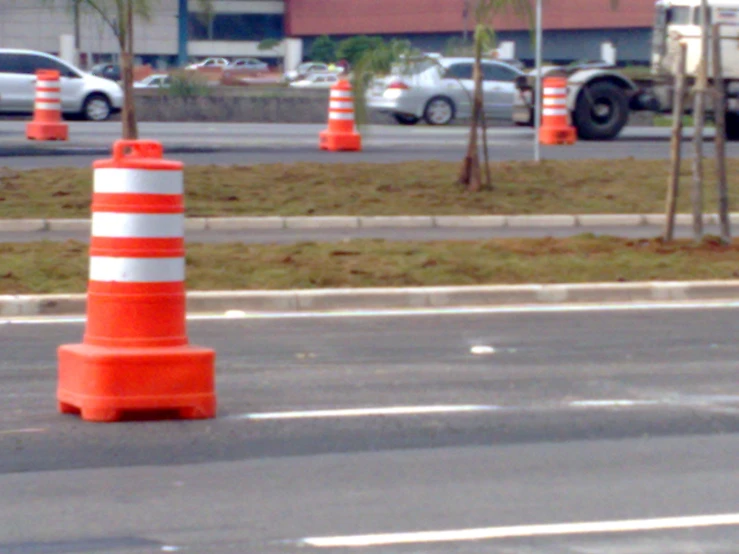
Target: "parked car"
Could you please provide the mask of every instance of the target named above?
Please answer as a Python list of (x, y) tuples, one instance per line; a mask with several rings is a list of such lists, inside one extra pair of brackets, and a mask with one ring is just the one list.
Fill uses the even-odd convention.
[(343, 68), (339, 66), (335, 66), (333, 70), (326, 63), (312, 62), (307, 62), (299, 65), (295, 70), (289, 71), (284, 74), (284, 78), (287, 82), (291, 82), (304, 79), (310, 74), (319, 73), (323, 74), (328, 73), (335, 73), (340, 74), (343, 70)]
[[(473, 76), (474, 58), (441, 58), (437, 60), (422, 59), (405, 64), (402, 70), (395, 69), (389, 77), (375, 80), (369, 88), (367, 95), (368, 109), (390, 114), (401, 124), (410, 125), (418, 123), (422, 119), (430, 125), (447, 125), (456, 118), (471, 117), (471, 103), (470, 96), (474, 89)], [(525, 73), (510, 65), (496, 60), (482, 60), (483, 80), (483, 98), (486, 116), (491, 119), (511, 120), (513, 103), (516, 92), (515, 80)]]
[(112, 80), (117, 82), (122, 80), (122, 75), (120, 65), (111, 63), (105, 63), (93, 66), (90, 72), (94, 75)]
[(291, 82), (289, 85), (291, 87), (309, 89), (329, 89), (334, 84), (339, 81), (339, 76), (335, 73), (327, 73), (321, 74), (315, 73), (317, 74), (311, 74), (300, 80)]
[(133, 83), (133, 87), (136, 89), (150, 89), (169, 88), (171, 81), (169, 74), (152, 74), (139, 81)]
[(4, 114), (21, 114), (34, 112), (36, 71), (41, 69), (58, 70), (60, 75), (62, 113), (69, 115), (79, 115), (88, 120), (101, 121), (107, 119), (113, 113), (120, 111), (123, 101), (123, 91), (118, 84), (110, 80), (84, 72), (56, 57), (42, 52), (17, 49), (0, 49), (0, 110)]
[(193, 63), (187, 66), (186, 69), (195, 70), (202, 68), (224, 68), (229, 65), (230, 61), (225, 58), (215, 57), (211, 57), (213, 58), (208, 58), (199, 62)]
[(269, 67), (267, 63), (261, 61), (255, 58), (242, 58), (232, 61), (225, 69), (239, 69), (255, 71), (268, 71)]

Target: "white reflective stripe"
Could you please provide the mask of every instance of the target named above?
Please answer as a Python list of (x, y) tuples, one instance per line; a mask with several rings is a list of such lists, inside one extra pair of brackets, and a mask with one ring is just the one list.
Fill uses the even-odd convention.
[(351, 91), (335, 90), (331, 90), (330, 95), (330, 96), (333, 100), (333, 98), (340, 99), (353, 98), (353, 92)]
[(35, 109), (48, 110), (60, 110), (61, 106), (60, 101), (37, 100), (34, 105)]
[(566, 109), (546, 108), (542, 110), (542, 114), (545, 116), (561, 116), (568, 115), (568, 110)]
[(546, 106), (566, 106), (567, 102), (567, 98), (546, 98), (546, 96), (543, 100), (543, 105)]
[(354, 120), (354, 114), (352, 113), (334, 112), (330, 112), (329, 117), (329, 119), (340, 120)]
[(96, 237), (133, 238), (182, 238), (184, 234), (184, 214), (141, 214), (98, 212), (93, 212), (92, 217), (91, 236)]
[(182, 195), (184, 191), (182, 170), (151, 170), (116, 168), (94, 169), (94, 178), (93, 191), (97, 193), (130, 193)]
[(92, 256), (90, 260), (89, 273), (90, 280), (104, 282), (143, 283), (180, 282), (185, 280), (185, 261), (183, 257), (173, 258), (123, 258)]
[(60, 83), (58, 80), (52, 81), (40, 80), (36, 82), (36, 87), (39, 88), (55, 88), (59, 89), (60, 87)]
[(353, 109), (354, 105), (352, 101), (330, 101), (329, 105), (329, 109)]
[(544, 95), (565, 95), (567, 94), (567, 90), (566, 88), (562, 88), (544, 87), (543, 91)]
[(60, 100), (61, 97), (60, 92), (44, 91), (36, 91), (35, 96), (36, 99), (43, 99)]

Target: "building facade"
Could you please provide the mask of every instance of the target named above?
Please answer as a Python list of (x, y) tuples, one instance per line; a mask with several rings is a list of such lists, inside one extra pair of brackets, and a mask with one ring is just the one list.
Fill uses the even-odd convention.
[[(299, 58), (301, 50), (307, 52), (315, 37), (325, 34), (337, 39), (360, 34), (407, 38), (416, 46), (428, 51), (443, 51), (450, 42), (470, 35), (474, 25), (472, 18), (475, 0), (212, 0), (210, 13), (204, 12), (198, 0), (157, 0), (151, 19), (136, 24), (135, 46), (139, 61), (162, 67), (184, 62), (189, 58), (210, 56), (255, 57), (277, 61), (288, 53)], [(649, 61), (650, 42), (655, 0), (621, 0), (618, 10), (610, 10), (609, 0), (544, 0), (544, 56), (549, 61), (565, 62), (580, 59), (601, 59), (601, 44), (608, 41), (616, 47), (618, 60), (625, 63), (645, 63)], [(0, 0), (0, 47), (19, 47), (59, 53), (60, 36), (73, 34), (75, 26), (68, 0)], [(83, 9), (79, 19), (79, 44), (83, 65), (115, 58), (118, 49), (113, 30), (97, 15)], [(514, 43), (516, 57), (530, 62), (533, 56), (529, 21), (513, 14), (501, 14), (491, 21), (499, 40)], [(267, 38), (280, 42), (268, 51), (258, 47)]]
[[(332, 0), (288, 0), (288, 33), (294, 36), (303, 37), (309, 44), (313, 37), (325, 34), (338, 38), (359, 34), (377, 34), (411, 39), (415, 46), (426, 50), (442, 52), (451, 39), (469, 35), (474, 27), (473, 17), (475, 0)], [(567, 62), (579, 59), (600, 59), (602, 42), (611, 42), (617, 49), (619, 61), (626, 63), (648, 63), (650, 58), (651, 30), (655, 15), (655, 0), (620, 0), (618, 9), (612, 11), (609, 0), (543, 0), (544, 56), (549, 61)], [(509, 12), (494, 17), (491, 23), (499, 41), (510, 41), (514, 43), (517, 57), (530, 62), (534, 58), (529, 19)]]

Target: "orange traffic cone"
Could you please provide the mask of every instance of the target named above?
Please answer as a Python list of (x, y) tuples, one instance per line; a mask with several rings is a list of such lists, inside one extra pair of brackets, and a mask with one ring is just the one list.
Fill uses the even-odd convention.
[(547, 145), (575, 144), (577, 136), (576, 130), (570, 123), (567, 105), (567, 81), (565, 77), (549, 76), (544, 78), (543, 85), (543, 106), (539, 140), (541, 144)]
[(26, 130), (27, 139), (44, 141), (51, 140), (68, 140), (68, 124), (61, 122), (61, 97), (60, 74), (59, 70), (36, 70), (36, 84), (35, 103), (33, 121), (27, 123)]
[(86, 329), (82, 344), (62, 345), (58, 351), (58, 406), (61, 413), (81, 413), (82, 420), (115, 421), (132, 417), (210, 418), (215, 416), (214, 371), (214, 350), (189, 345), (186, 335), (183, 182), (182, 163), (162, 160), (162, 145), (151, 141), (116, 141), (112, 159), (95, 162)]
[(355, 130), (354, 106), (352, 88), (350, 82), (345, 79), (341, 79), (331, 88), (330, 95), (328, 122), (328, 128), (320, 133), (320, 149), (331, 151), (361, 151), (361, 137)]

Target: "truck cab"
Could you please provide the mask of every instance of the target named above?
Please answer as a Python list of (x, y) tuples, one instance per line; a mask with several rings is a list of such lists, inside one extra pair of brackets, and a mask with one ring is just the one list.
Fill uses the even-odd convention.
[[(679, 44), (683, 41), (687, 46), (686, 73), (689, 78), (696, 75), (701, 56), (701, 0), (659, 0), (656, 4), (651, 58), (652, 74), (656, 77), (672, 76), (675, 72), (675, 66)], [(724, 77), (727, 81), (739, 79), (739, 23), (739, 0), (707, 0), (709, 24), (720, 23), (722, 40), (721, 55)], [(711, 52), (709, 50), (708, 63), (708, 75), (712, 76)]]
[[(578, 137), (585, 140), (610, 140), (616, 138), (627, 123), (631, 112), (642, 111), (669, 113), (672, 109), (677, 56), (681, 42), (686, 44), (686, 74), (688, 86), (692, 86), (701, 61), (702, 41), (701, 0), (656, 0), (651, 57), (651, 78), (640, 79), (638, 83), (615, 68), (549, 68), (567, 76), (567, 105), (573, 125), (577, 130)], [(709, 24), (720, 23), (722, 68), (727, 90), (726, 121), (726, 132), (728, 140), (739, 140), (739, 0), (707, 0)], [(523, 125), (532, 125), (534, 121), (535, 74), (531, 73), (516, 82), (517, 88), (513, 108), (513, 122)], [(707, 60), (709, 80), (713, 78), (712, 54), (710, 44)], [(706, 105), (709, 113), (713, 110), (710, 94)]]

